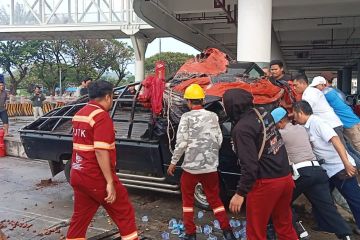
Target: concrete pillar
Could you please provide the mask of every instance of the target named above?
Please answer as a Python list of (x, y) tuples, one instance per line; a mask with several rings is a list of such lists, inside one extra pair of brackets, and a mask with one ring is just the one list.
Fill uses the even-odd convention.
[(276, 34), (274, 30), (272, 28), (271, 35), (271, 60), (281, 60), (284, 64), (285, 67), (285, 64), (281, 51), (278, 40), (276, 36)]
[(357, 94), (360, 94), (360, 58), (357, 63)]
[(346, 94), (351, 94), (351, 89), (352, 73), (352, 68), (350, 67), (344, 67), (343, 70), (342, 88), (342, 91)]
[(239, 61), (263, 63), (270, 63), (271, 52), (272, 10), (272, 0), (262, 1), (264, 0), (238, 0), (238, 19), (237, 56), (237, 60)]
[(342, 87), (343, 72), (342, 70), (338, 70), (337, 73), (337, 88), (341, 90), (341, 91), (343, 90)]
[(141, 82), (145, 77), (145, 71), (144, 67), (145, 59), (145, 54), (147, 46), (148, 43), (146, 39), (138, 37), (134, 35), (133, 35), (129, 37), (131, 39), (135, 54), (135, 82)]

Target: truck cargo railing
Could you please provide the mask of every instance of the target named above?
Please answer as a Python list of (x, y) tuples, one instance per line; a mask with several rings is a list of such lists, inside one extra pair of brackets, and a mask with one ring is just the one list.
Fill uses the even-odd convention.
[[(141, 124), (144, 126), (140, 129), (151, 123), (151, 115), (150, 111), (143, 111), (144, 115), (139, 116), (146, 119), (136, 119), (135, 116), (136, 110), (139, 109), (139, 104), (137, 100), (142, 87), (141, 83), (135, 83), (114, 88), (114, 93), (113, 106), (109, 114), (115, 123), (129, 123), (126, 126), (127, 132), (123, 134), (120, 138), (124, 138), (131, 139), (133, 136), (134, 124)], [(59, 128), (66, 123), (68, 124), (79, 109), (80, 110), (88, 101), (88, 97), (83, 97), (74, 102), (68, 104), (60, 108), (56, 108), (51, 111), (20, 130), (20, 132), (31, 132), (35, 131), (39, 133), (51, 133), (55, 131), (59, 134)], [(127, 94), (130, 87), (134, 87), (140, 85), (135, 94), (131, 96)], [(60, 133), (67, 135), (72, 135), (72, 129), (70, 125)], [(124, 113), (129, 112), (130, 114), (126, 114), (122, 118), (116, 115), (117, 112)], [(127, 111), (120, 111), (125, 109)]]

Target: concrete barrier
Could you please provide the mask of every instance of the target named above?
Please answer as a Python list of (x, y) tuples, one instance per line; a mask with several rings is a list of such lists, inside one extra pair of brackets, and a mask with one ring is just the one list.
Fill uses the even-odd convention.
[(24, 158), (28, 158), (26, 154), (23, 146), (21, 142), (20, 138), (15, 136), (16, 137), (5, 137), (6, 155), (9, 156)]
[[(16, 102), (17, 103), (8, 103), (7, 102), (6, 107), (9, 117), (20, 116), (32, 116), (33, 114), (33, 109), (32, 104), (28, 102), (24, 103), (20, 103)], [(54, 109), (65, 105), (65, 103), (63, 102), (58, 102), (54, 103), (48, 102), (44, 102), (42, 108), (44, 113), (46, 113)]]

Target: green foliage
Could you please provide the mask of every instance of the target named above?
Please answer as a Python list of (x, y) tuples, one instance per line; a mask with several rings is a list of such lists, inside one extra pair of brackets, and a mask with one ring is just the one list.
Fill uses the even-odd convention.
[(100, 79), (106, 72), (111, 71), (115, 72), (117, 78), (114, 79), (114, 84), (119, 85), (124, 77), (128, 75), (126, 71), (128, 64), (132, 63), (134, 59), (134, 50), (125, 43), (114, 40), (85, 40), (84, 39), (67, 41), (63, 40), (47, 41), (16, 41), (0, 42), (0, 67), (4, 69), (9, 76), (9, 83), (12, 94), (16, 94), (16, 90), (19, 86), (31, 91), (36, 84), (43, 86), (53, 95), (55, 91), (55, 88), (59, 86), (60, 78), (60, 74), (63, 89), (69, 86), (77, 86), (85, 76), (91, 77), (95, 80)]
[(24, 80), (28, 73), (30, 66), (36, 61), (37, 57), (38, 50), (42, 42), (36, 41), (8, 41), (6, 42), (0, 42), (0, 65), (7, 73), (10, 77), (9, 81), (10, 85), (10, 91), (12, 94), (16, 94), (16, 90), (19, 84)]
[(160, 60), (164, 61), (166, 66), (166, 78), (168, 78), (174, 75), (177, 71), (186, 61), (195, 56), (189, 54), (174, 52), (163, 52), (155, 55), (146, 59), (145, 62), (145, 70), (146, 74), (149, 74), (154, 72), (155, 67), (155, 63)]

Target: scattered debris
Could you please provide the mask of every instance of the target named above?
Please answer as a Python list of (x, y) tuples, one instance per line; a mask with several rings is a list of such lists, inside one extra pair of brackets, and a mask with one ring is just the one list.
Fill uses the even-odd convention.
[(62, 182), (57, 181), (53, 181), (50, 177), (50, 179), (46, 179), (40, 180), (40, 183), (37, 183), (36, 186), (36, 190), (39, 190), (46, 187), (55, 186), (61, 183)]

